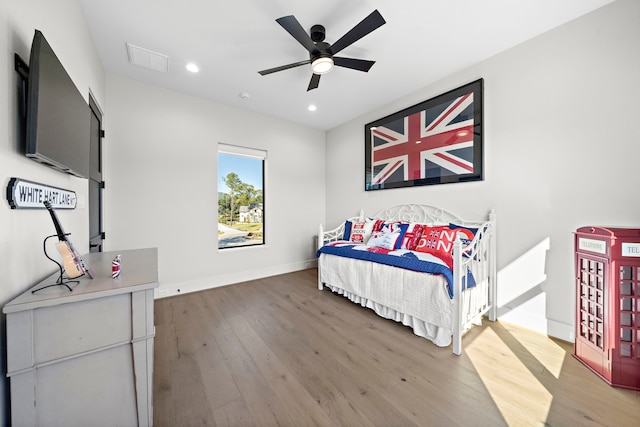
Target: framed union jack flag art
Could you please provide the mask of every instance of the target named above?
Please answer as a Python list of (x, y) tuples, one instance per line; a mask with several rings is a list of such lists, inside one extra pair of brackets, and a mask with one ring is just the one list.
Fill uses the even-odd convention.
[(483, 180), (483, 78), (368, 124), (365, 127), (365, 191), (373, 190)]

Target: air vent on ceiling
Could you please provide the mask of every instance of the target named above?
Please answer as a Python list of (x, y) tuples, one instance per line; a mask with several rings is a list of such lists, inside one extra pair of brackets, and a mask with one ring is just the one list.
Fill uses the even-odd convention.
[(126, 43), (129, 62), (135, 65), (141, 66), (141, 67), (164, 73), (168, 72), (168, 56), (128, 43)]

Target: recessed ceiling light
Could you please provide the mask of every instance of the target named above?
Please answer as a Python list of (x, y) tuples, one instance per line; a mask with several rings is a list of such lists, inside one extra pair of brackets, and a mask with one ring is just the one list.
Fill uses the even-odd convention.
[(317, 109), (318, 108), (314, 105), (309, 105), (308, 108), (309, 111), (316, 111)]
[(199, 70), (198, 66), (196, 64), (192, 63), (189, 63), (185, 66), (187, 70), (193, 73), (197, 73)]

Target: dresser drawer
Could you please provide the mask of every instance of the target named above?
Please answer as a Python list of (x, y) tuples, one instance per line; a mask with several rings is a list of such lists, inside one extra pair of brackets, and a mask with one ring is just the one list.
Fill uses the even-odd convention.
[(121, 294), (109, 297), (56, 306), (40, 308), (33, 311), (33, 329), (34, 349), (34, 364), (39, 364), (120, 343), (130, 341), (132, 337), (131, 310), (131, 294)]

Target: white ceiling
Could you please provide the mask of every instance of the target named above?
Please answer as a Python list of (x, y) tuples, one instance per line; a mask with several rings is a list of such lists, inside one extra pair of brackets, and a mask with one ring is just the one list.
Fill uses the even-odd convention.
[[(326, 0), (319, 2), (287, 0), (112, 0), (106, 1), (80, 0), (92, 35), (106, 71), (229, 105), (285, 119), (322, 130), (330, 129), (458, 71), (613, 1), (609, 0), (371, 0)], [(312, 70), (307, 65), (264, 76), (257, 71), (308, 59), (308, 52), (274, 20), (280, 17), (293, 14), (307, 31), (316, 23), (326, 27), (326, 42), (333, 43), (377, 8), (386, 21), (384, 25), (340, 52), (339, 56), (375, 60), (375, 64), (368, 73), (337, 67), (322, 77), (318, 89), (307, 92)], [(167, 74), (128, 63), (126, 42), (169, 56), (169, 65)], [(191, 61), (198, 64), (200, 72), (195, 75), (185, 70), (185, 64)], [(311, 103), (318, 107), (314, 113), (306, 109)], [(248, 99), (241, 98), (242, 93), (249, 95)]]

